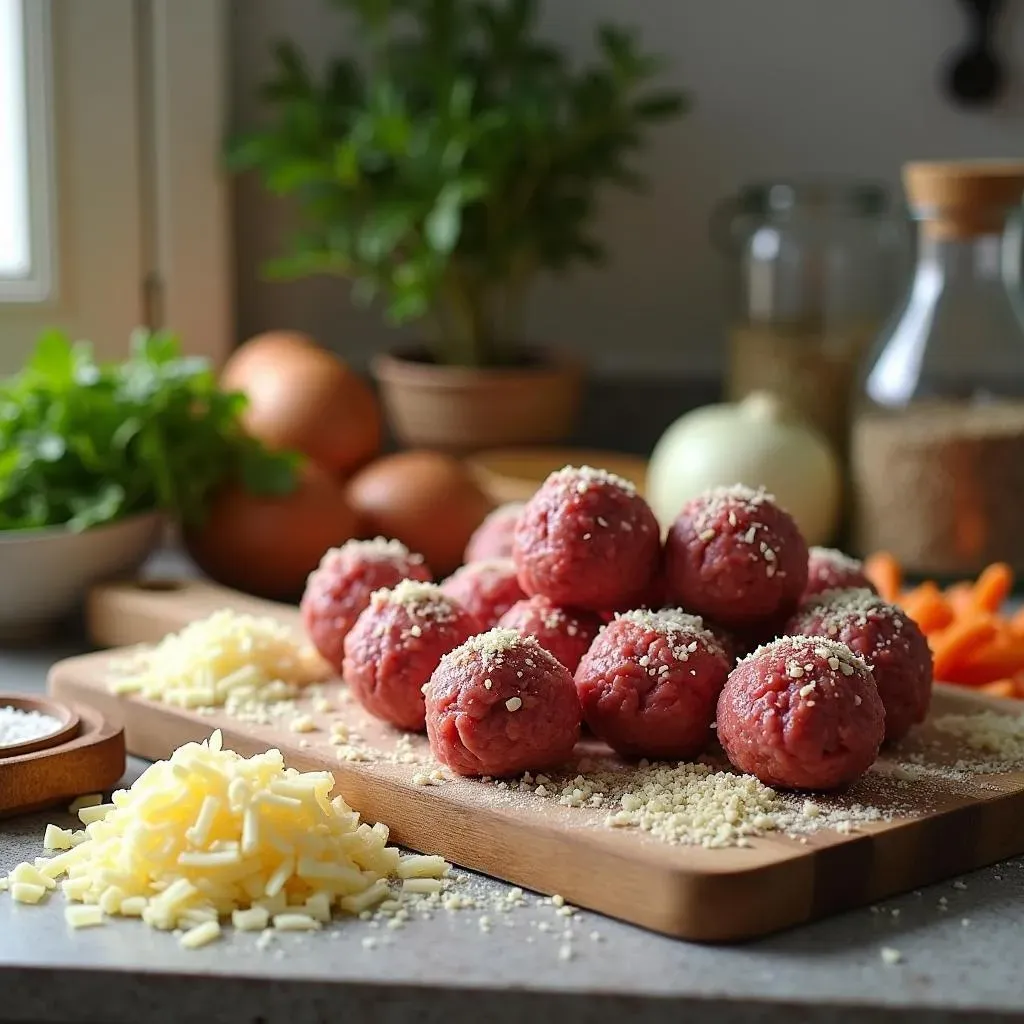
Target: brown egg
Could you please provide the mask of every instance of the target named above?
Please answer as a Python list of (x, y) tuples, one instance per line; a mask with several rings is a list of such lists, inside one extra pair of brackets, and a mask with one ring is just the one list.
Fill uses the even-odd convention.
[(426, 451), (409, 451), (380, 458), (359, 472), (349, 481), (348, 498), (368, 534), (395, 538), (421, 554), (439, 577), (446, 575), (460, 565), (468, 539), (495, 503), (482, 491), (469, 469), (460, 461), (448, 455)]
[(259, 335), (242, 344), (228, 359), (220, 376), (223, 388), (245, 393), (250, 401), (242, 421), (247, 431), (271, 448), (298, 450), (330, 473), (347, 476), (379, 452), (381, 437), (381, 419), (376, 397), (370, 386), (339, 358), (316, 344), (310, 337), (299, 333), (278, 331)]
[(214, 500), (204, 527), (185, 536), (186, 548), (199, 567), (211, 578), (227, 586), (263, 597), (286, 600), (299, 596), (307, 579), (329, 547), (338, 546), (357, 534), (358, 521), (345, 496), (344, 485), (312, 464), (303, 469), (297, 489), (286, 497), (254, 496), (235, 484), (224, 488)]

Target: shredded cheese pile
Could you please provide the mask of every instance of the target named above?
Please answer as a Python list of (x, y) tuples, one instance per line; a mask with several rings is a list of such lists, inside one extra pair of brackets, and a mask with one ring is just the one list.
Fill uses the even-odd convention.
[(273, 619), (241, 615), (224, 608), (170, 636), (125, 668), (127, 674), (112, 681), (111, 690), (119, 694), (137, 694), (149, 699), (186, 708), (243, 706), (248, 703), (264, 704), (294, 698), (298, 687), (326, 678), (326, 667), (312, 647), (299, 641), (291, 630)]
[(333, 910), (359, 915), (389, 898), (388, 877), (403, 878), (402, 893), (441, 892), (449, 867), (441, 857), (402, 855), (387, 844), (387, 826), (364, 824), (341, 797), (329, 798), (335, 782), (330, 772), (301, 773), (284, 767), (281, 753), (274, 749), (247, 759), (221, 747), (221, 733), (215, 732), (207, 742), (180, 747), (169, 760), (152, 764), (130, 789), (113, 793), (112, 803), (83, 807), (77, 812), (86, 829), (74, 832), (48, 826), (43, 846), (64, 852), (17, 866), (2, 885), (17, 902), (38, 903), (59, 884), (71, 903), (65, 914), (72, 928), (101, 924), (106, 914), (138, 918), (159, 930), (182, 930), (181, 945), (194, 949), (216, 939), (221, 933), (220, 919), (229, 917), (238, 930), (316, 930), (331, 919)]

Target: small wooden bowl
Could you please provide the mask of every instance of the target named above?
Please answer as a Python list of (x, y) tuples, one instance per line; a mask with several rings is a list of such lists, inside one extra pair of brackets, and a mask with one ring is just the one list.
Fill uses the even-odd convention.
[(80, 718), (77, 712), (68, 705), (43, 697), (0, 693), (0, 707), (6, 706), (29, 712), (34, 711), (57, 719), (61, 724), (57, 730), (42, 736), (16, 744), (0, 746), (0, 764), (8, 758), (36, 752), (56, 747), (73, 739), (77, 736), (80, 726)]
[(643, 458), (623, 453), (583, 449), (537, 448), (491, 450), (477, 453), (466, 460), (482, 486), (496, 502), (527, 501), (550, 474), (567, 465), (587, 465), (617, 474), (632, 482), (642, 495), (646, 484), (647, 464)]

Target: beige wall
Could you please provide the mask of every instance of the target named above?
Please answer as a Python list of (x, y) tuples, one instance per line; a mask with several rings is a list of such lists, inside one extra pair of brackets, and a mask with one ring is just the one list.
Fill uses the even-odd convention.
[[(899, 164), (909, 157), (1024, 156), (1024, 16), (1011, 4), (1003, 21), (1011, 91), (998, 111), (968, 114), (952, 107), (935, 87), (944, 50), (961, 42), (963, 28), (958, 4), (944, 0), (546, 0), (545, 22), (554, 37), (585, 53), (595, 20), (628, 17), (643, 33), (646, 42), (674, 60), (673, 80), (693, 93), (696, 107), (688, 118), (666, 130), (646, 159), (654, 186), (651, 197), (609, 196), (602, 229), (614, 258), (606, 269), (540, 287), (532, 305), (530, 324), (535, 338), (576, 347), (607, 371), (649, 373), (667, 365), (673, 372), (705, 375), (719, 367), (723, 307), (722, 264), (708, 246), (706, 224), (715, 200), (753, 177), (807, 173), (845, 173), (897, 179)], [(286, 214), (251, 181), (238, 184), (235, 206), (240, 337), (274, 326), (303, 328), (360, 363), (392, 337), (373, 315), (351, 309), (343, 282), (320, 280), (285, 285), (260, 282), (257, 269), (287, 234)], [(287, 33), (320, 58), (344, 43), (340, 20), (324, 0), (234, 0), (232, 96), (236, 126), (251, 124), (258, 114), (253, 90), (267, 71), (267, 41)]]

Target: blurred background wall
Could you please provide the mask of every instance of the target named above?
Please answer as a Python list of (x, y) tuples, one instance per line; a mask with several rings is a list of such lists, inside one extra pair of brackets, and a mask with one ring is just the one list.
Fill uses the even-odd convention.
[[(646, 199), (616, 193), (607, 199), (603, 233), (612, 257), (606, 269), (546, 283), (535, 295), (529, 320), (534, 338), (585, 352), (597, 370), (609, 374), (714, 376), (721, 364), (725, 264), (709, 245), (707, 223), (716, 201), (750, 179), (801, 174), (836, 173), (884, 178), (897, 188), (899, 167), (905, 159), (1024, 155), (1024, 6), (1011, 1), (1001, 23), (1011, 89), (998, 108), (970, 114), (954, 107), (937, 86), (946, 51), (963, 43), (964, 24), (955, 0), (703, 0), (545, 0), (544, 19), (551, 36), (585, 56), (595, 22), (608, 18), (634, 24), (650, 48), (662, 51), (673, 63), (669, 78), (689, 91), (695, 103), (690, 116), (664, 130), (643, 160), (653, 188)], [(285, 284), (261, 281), (258, 268), (289, 236), (289, 212), (248, 179), (236, 185), (235, 224), (239, 337), (274, 327), (302, 328), (360, 365), (388, 343), (389, 332), (374, 313), (351, 308), (344, 282), (324, 279)], [(269, 43), (285, 34), (295, 39), (316, 62), (347, 45), (344, 20), (323, 0), (235, 0), (232, 16), (232, 114), (235, 127), (249, 126), (260, 118), (255, 91), (269, 69)]]

